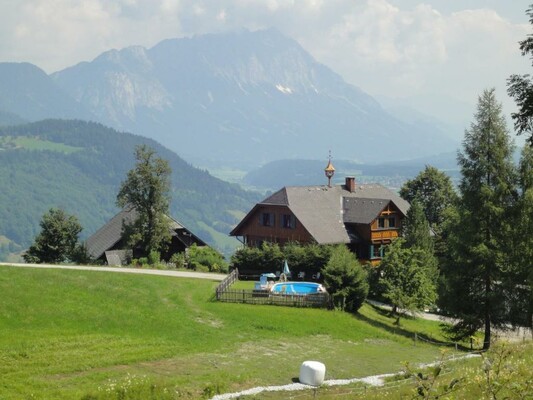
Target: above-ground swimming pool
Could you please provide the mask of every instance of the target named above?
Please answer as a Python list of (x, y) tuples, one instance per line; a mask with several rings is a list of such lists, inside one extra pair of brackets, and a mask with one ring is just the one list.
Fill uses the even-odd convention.
[(273, 285), (271, 289), (271, 293), (277, 293), (299, 295), (304, 295), (316, 293), (322, 293), (326, 292), (325, 288), (321, 284), (312, 282), (281, 282)]

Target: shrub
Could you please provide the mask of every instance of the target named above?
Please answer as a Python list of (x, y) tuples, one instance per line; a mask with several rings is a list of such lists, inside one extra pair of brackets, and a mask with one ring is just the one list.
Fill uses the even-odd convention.
[(214, 272), (228, 272), (228, 265), (224, 258), (220, 253), (208, 246), (198, 246), (194, 244), (187, 250), (187, 256), (189, 263), (189, 267), (197, 271)]
[(156, 265), (160, 263), (160, 253), (157, 251), (153, 250), (149, 252), (148, 259), (148, 263), (151, 265)]
[(175, 267), (179, 269), (182, 268), (186, 268), (187, 266), (186, 256), (184, 252), (180, 252), (182, 253), (174, 253), (171, 257), (169, 261), (171, 264), (175, 265)]
[(362, 305), (368, 294), (368, 284), (366, 274), (353, 253), (351, 253), (347, 247), (343, 245), (338, 245), (333, 250), (330, 258), (326, 266), (323, 270), (324, 278), (324, 282), (332, 298), (334, 306), (343, 310), (351, 312), (356, 312)]
[(300, 272), (304, 272), (305, 276), (309, 277), (321, 271), (328, 261), (333, 247), (314, 244), (306, 245), (295, 243), (286, 244), (282, 249), (278, 244), (271, 244), (264, 242), (261, 247), (244, 247), (236, 251), (231, 258), (231, 262), (234, 267), (239, 269), (241, 275), (254, 276), (258, 276), (264, 273), (282, 271), (284, 262), (286, 259), (293, 277), (297, 277)]

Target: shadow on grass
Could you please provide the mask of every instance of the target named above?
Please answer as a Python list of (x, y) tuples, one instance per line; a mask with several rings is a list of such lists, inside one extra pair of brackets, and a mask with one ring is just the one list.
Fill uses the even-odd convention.
[[(409, 330), (404, 328), (399, 325), (395, 325), (391, 326), (383, 322), (372, 319), (359, 313), (354, 315), (354, 317), (373, 326), (384, 330), (393, 334), (403, 336), (414, 341), (416, 339), (436, 345), (450, 347), (455, 347), (455, 343), (447, 342), (434, 338), (433, 336), (422, 333)], [(375, 312), (384, 317), (393, 319), (397, 317), (391, 313), (391, 311), (383, 309), (372, 304), (368, 304)], [(401, 319), (408, 320), (413, 320), (417, 318), (406, 315), (402, 315)], [(469, 350), (468, 348), (462, 345), (458, 344), (456, 349), (464, 351)]]

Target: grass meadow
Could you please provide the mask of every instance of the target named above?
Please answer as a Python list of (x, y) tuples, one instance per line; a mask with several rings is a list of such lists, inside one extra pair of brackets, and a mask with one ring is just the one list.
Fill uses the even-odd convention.
[(234, 392), (259, 386), (288, 384), (298, 377), (300, 364), (306, 360), (319, 360), (327, 366), (326, 379), (351, 378), (400, 371), (404, 362), (429, 362), (440, 358), (440, 346), (413, 341), (414, 331), (433, 341), (443, 340), (437, 322), (403, 319), (401, 327), (393, 326), (393, 319), (366, 304), (357, 316), (335, 311), (219, 303), (212, 298), (218, 282), (169, 277), (85, 271), (0, 267), (0, 399), (185, 399), (208, 398), (217, 393)]

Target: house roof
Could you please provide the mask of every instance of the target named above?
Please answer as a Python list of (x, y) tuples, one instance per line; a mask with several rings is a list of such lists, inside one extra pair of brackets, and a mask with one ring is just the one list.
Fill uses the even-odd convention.
[[(108, 222), (86, 240), (86, 246), (89, 256), (95, 259), (99, 258), (108, 250), (117, 244), (122, 239), (123, 224), (127, 225), (133, 223), (137, 218), (138, 212), (132, 208), (127, 209), (124, 209), (117, 214)], [(184, 226), (170, 216), (166, 216), (169, 220), (169, 227), (172, 236), (177, 236), (177, 232), (183, 230), (189, 231)], [(189, 232), (199, 243), (206, 244), (190, 232)]]
[(361, 223), (366, 224), (372, 222), (391, 201), (405, 216), (409, 207), (409, 203), (402, 199), (392, 191), (379, 184), (369, 184), (365, 185), (357, 185), (352, 193), (343, 185), (331, 187), (325, 186), (300, 186), (284, 187), (259, 203), (252, 210), (230, 234), (235, 236), (241, 227), (259, 206), (266, 205), (272, 205), (287, 206), (305, 228), (319, 244), (340, 243), (349, 243), (351, 239), (350, 234), (345, 227), (344, 223)]

